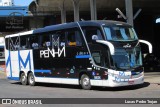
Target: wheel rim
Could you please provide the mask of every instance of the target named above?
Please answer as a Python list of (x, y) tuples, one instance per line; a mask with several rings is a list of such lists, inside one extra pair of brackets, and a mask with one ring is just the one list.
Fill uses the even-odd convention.
[(33, 75), (31, 75), (29, 80), (31, 85), (32, 84), (34, 83), (34, 79)]
[(23, 73), (22, 78), (22, 79), (23, 84), (26, 80), (26, 77)]
[(86, 86), (88, 86), (90, 82), (88, 77), (87, 77), (83, 79), (83, 84)]

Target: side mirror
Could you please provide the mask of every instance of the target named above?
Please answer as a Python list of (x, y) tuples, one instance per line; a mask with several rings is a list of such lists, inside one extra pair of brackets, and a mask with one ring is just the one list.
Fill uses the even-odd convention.
[(110, 51), (111, 55), (114, 55), (115, 54), (115, 50), (114, 46), (111, 42), (102, 40), (96, 40), (97, 43), (100, 43), (105, 45), (108, 46)]
[(149, 49), (149, 53), (152, 53), (153, 49), (152, 44), (150, 42), (143, 40), (139, 40), (140, 43), (144, 43), (144, 44), (148, 45)]

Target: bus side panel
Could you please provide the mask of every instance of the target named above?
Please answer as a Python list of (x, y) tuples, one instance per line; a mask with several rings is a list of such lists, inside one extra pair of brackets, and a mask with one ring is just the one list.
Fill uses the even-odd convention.
[(11, 72), (10, 58), (9, 55), (10, 57), (9, 53), (10, 54), (8, 50), (5, 51), (5, 55), (6, 67), (6, 73), (7, 77), (11, 77), (12, 76), (11, 74), (12, 70)]
[(25, 72), (26, 75), (28, 73), (28, 71), (32, 71), (33, 72), (34, 71), (33, 60), (33, 54), (32, 50), (23, 50), (18, 53), (19, 60), (19, 64), (20, 68), (19, 71), (21, 71)]
[(12, 71), (11, 69), (12, 73), (12, 77), (19, 77), (19, 66), (18, 55), (18, 51), (10, 51), (11, 63), (11, 67)]
[(17, 80), (18, 82), (19, 78), (19, 68), (18, 64), (19, 66), (18, 59), (18, 51), (10, 51), (6, 50), (5, 52), (6, 64), (6, 68), (7, 78), (13, 80)]
[(63, 84), (67, 84), (78, 85), (79, 83), (78, 77), (77, 79), (71, 78), (73, 79), (69, 78), (53, 78), (49, 77), (51, 78), (47, 77), (35, 77), (36, 82), (49, 83), (54, 83)]
[(33, 60), (33, 55), (31, 50), (14, 51), (8, 51), (7, 49), (5, 53), (6, 57), (6, 71), (8, 79), (15, 80), (17, 80), (18, 81), (20, 77), (19, 78), (20, 71), (24, 71), (27, 77), (27, 72), (30, 71), (34, 71)]

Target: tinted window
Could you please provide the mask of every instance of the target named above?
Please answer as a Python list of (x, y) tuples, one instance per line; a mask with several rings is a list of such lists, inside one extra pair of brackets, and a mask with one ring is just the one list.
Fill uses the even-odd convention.
[(83, 42), (82, 41), (82, 36), (80, 31), (79, 30), (75, 28), (76, 29), (70, 29), (66, 30), (67, 44), (67, 46), (82, 46)]
[(32, 49), (38, 49), (39, 47), (39, 36), (35, 35), (32, 35), (30, 38), (30, 44)]
[(26, 49), (30, 49), (30, 47), (29, 40), (30, 40), (29, 36), (21, 36), (20, 39), (20, 49), (23, 49), (21, 50)]
[(87, 42), (90, 43), (92, 42), (92, 37), (93, 35), (97, 35), (98, 36), (98, 40), (103, 40), (103, 38), (102, 33), (100, 29), (96, 27), (83, 27), (83, 30), (86, 37)]
[(39, 47), (42, 48), (46, 48), (51, 47), (51, 35), (48, 33), (43, 33), (38, 35), (39, 39)]
[(52, 48), (57, 47), (67, 46), (66, 45), (65, 33), (62, 29), (62, 31), (57, 31), (50, 33), (51, 39), (52, 43), (51, 41)]
[(7, 50), (9, 50), (9, 39), (7, 37), (5, 40), (5, 45)]
[(126, 40), (137, 40), (138, 39), (136, 34), (133, 28), (124, 26), (115, 26), (113, 27), (104, 27), (104, 30), (107, 37), (107, 40), (113, 40), (114, 41), (121, 40), (125, 41)]
[(8, 39), (10, 40), (8, 42), (10, 43), (8, 45), (10, 46), (8, 48), (10, 49), (8, 50), (15, 51), (20, 49), (20, 37), (13, 37)]

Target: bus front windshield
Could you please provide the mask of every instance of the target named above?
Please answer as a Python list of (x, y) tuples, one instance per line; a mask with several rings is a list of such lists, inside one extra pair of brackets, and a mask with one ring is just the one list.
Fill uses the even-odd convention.
[(128, 26), (113, 26), (109, 27), (105, 26), (104, 29), (107, 39), (107, 40), (116, 41), (126, 41), (137, 40), (138, 39), (136, 34), (133, 28)]
[(139, 47), (132, 49), (116, 49), (114, 56), (113, 54), (112, 57), (113, 63), (116, 69), (129, 69), (136, 68), (140, 66), (142, 66), (142, 61), (141, 52)]

